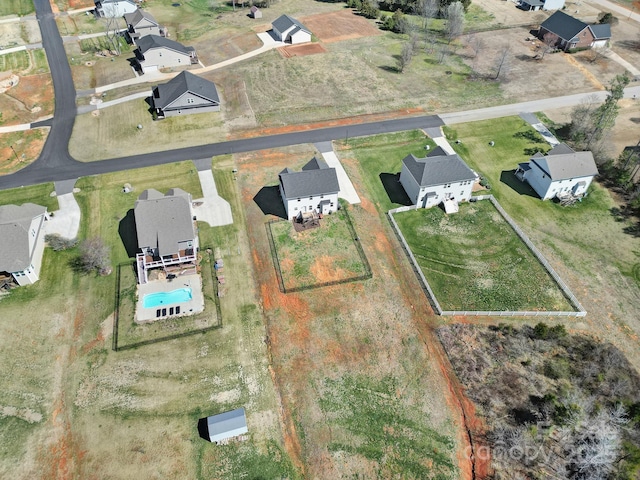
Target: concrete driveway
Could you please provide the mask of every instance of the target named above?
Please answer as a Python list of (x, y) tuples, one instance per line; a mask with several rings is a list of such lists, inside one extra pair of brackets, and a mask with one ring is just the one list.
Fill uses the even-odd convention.
[(62, 237), (68, 239), (73, 239), (77, 238), (80, 225), (81, 215), (80, 208), (72, 192), (57, 196), (59, 206), (59, 210), (53, 212), (53, 215), (45, 225), (45, 234), (58, 234)]
[(335, 169), (338, 179), (340, 191), (338, 195), (339, 197), (344, 199), (351, 204), (359, 204), (361, 201), (352, 183), (347, 174), (333, 150), (332, 143), (330, 142), (322, 142), (314, 144), (318, 150), (319, 150), (328, 166)]
[(217, 190), (211, 169), (198, 170), (198, 174), (200, 181), (203, 194), (203, 198), (193, 200), (194, 204), (194, 213), (199, 221), (207, 222), (211, 227), (233, 224), (233, 219), (230, 205), (226, 200), (219, 196)]

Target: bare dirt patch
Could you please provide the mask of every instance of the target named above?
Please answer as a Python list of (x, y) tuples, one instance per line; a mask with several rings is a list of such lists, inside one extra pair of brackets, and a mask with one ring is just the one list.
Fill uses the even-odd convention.
[(327, 51), (321, 44), (317, 43), (313, 43), (309, 44), (297, 45), (291, 46), (287, 46), (278, 48), (279, 52), (283, 57), (288, 58), (296, 56), (303, 56), (324, 53)]
[(337, 12), (326, 13), (300, 18), (301, 22), (317, 37), (322, 41), (328, 43), (370, 36), (380, 35), (381, 31), (373, 22), (355, 14), (351, 9), (345, 9)]

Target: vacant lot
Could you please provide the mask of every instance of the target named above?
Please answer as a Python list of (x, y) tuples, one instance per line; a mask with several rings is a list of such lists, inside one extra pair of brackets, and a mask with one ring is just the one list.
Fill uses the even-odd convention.
[(399, 213), (394, 216), (423, 273), (444, 310), (485, 310), (493, 311), (552, 310), (573, 311), (572, 307), (564, 297), (560, 289), (544, 268), (489, 201), (460, 204), (460, 212), (447, 216), (440, 208), (422, 209)]
[(0, 134), (0, 171), (0, 175), (8, 174), (17, 171), (36, 160), (40, 154), (48, 133), (48, 129), (34, 129), (32, 130)]
[(29, 14), (34, 12), (34, 6), (32, 0), (7, 0), (2, 2), (2, 5), (0, 5), (0, 16), (17, 15), (21, 16)]
[[(237, 224), (213, 229), (202, 223), (198, 226), (202, 243), (223, 247), (228, 291), (221, 304), (225, 328), (204, 334), (120, 352), (110, 351), (115, 282), (114, 275), (103, 277), (76, 274), (70, 266), (78, 251), (57, 252), (45, 251), (42, 279), (34, 285), (15, 290), (0, 302), (2, 313), (14, 321), (1, 324), (0, 385), (1, 426), (0, 475), (4, 478), (90, 478), (98, 471), (101, 477), (126, 478), (254, 478), (258, 476), (297, 478), (295, 470), (283, 449), (278, 419), (278, 405), (268, 367), (264, 328), (251, 275), (246, 237), (239, 225), (245, 223), (227, 158), (213, 168), (219, 190), (230, 202)], [(188, 163), (81, 179), (77, 196), (83, 212), (82, 237), (100, 235), (111, 249), (113, 264), (129, 259), (118, 232), (118, 224), (143, 189), (153, 187), (163, 192), (172, 187), (180, 187), (197, 196), (201, 194), (193, 164)], [(241, 444), (216, 447), (198, 437), (197, 424), (198, 418), (245, 405), (250, 430), (249, 439)], [(52, 202), (52, 184), (0, 193), (0, 204), (12, 201)], [(124, 182), (132, 182), (135, 192), (127, 195), (120, 192)]]
[(158, 121), (153, 120), (148, 110), (149, 106), (144, 99), (138, 99), (110, 108), (99, 110), (99, 116), (90, 113), (77, 116), (69, 147), (72, 156), (81, 161), (91, 161), (126, 156), (138, 153), (147, 153), (215, 142), (225, 138), (222, 120), (219, 112), (188, 115), (168, 118)]
[(9, 48), (21, 45), (26, 45), (41, 42), (41, 36), (38, 22), (34, 17), (17, 22), (9, 22), (0, 24), (0, 45), (4, 48)]
[(351, 9), (344, 9), (339, 11), (335, 12), (314, 15), (300, 18), (300, 21), (322, 42), (327, 43), (378, 35), (382, 33), (380, 29), (373, 23), (364, 18), (363, 16), (355, 15)]
[(349, 173), (355, 167), (357, 172), (352, 178), (363, 201), (362, 206), (352, 206), (349, 211), (362, 246), (371, 263), (373, 278), (366, 281), (311, 290), (301, 293), (281, 294), (274, 271), (264, 222), (270, 219), (254, 200), (264, 185), (273, 185), (284, 166), (296, 169), (314, 154), (312, 146), (302, 146), (237, 155), (238, 180), (246, 210), (254, 269), (266, 318), (274, 369), (283, 400), (288, 449), (308, 478), (336, 478), (343, 476), (389, 477), (400, 471), (408, 478), (459, 478), (455, 451), (460, 439), (452, 422), (458, 413), (451, 411), (446, 399), (449, 391), (432, 357), (429, 338), (423, 330), (428, 311), (412, 292), (420, 291), (415, 276), (387, 236), (393, 234), (374, 208), (353, 162), (344, 165)]
[(324, 216), (319, 227), (300, 232), (295, 232), (292, 221), (269, 222), (269, 228), (274, 242), (276, 256), (277, 267), (281, 272), (285, 291), (295, 289), (360, 278), (367, 274), (368, 270), (356, 247), (354, 238), (347, 225), (345, 208), (331, 215)]

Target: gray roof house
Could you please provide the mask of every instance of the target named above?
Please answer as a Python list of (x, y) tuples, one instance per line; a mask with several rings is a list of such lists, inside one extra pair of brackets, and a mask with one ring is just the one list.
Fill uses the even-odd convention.
[(95, 16), (111, 18), (121, 17), (127, 13), (133, 13), (138, 7), (136, 0), (94, 0), (95, 8)]
[(140, 37), (136, 43), (138, 47), (135, 51), (136, 58), (139, 65), (143, 72), (154, 71), (163, 68), (168, 68), (182, 66), (187, 66), (198, 63), (197, 56), (194, 47), (186, 46), (162, 36), (150, 34)]
[(300, 22), (297, 20), (285, 14), (277, 18), (272, 24), (272, 30), (277, 40), (287, 43), (295, 44), (307, 42), (311, 42), (311, 31)]
[(157, 35), (163, 37), (166, 35), (165, 30), (148, 11), (137, 9), (133, 13), (124, 13), (124, 19), (127, 25), (127, 33), (132, 42), (135, 43), (138, 38), (147, 35)]
[(158, 267), (168, 268), (168, 266), (195, 262), (198, 242), (192, 210), (192, 203), (190, 194), (178, 188), (169, 190), (165, 195), (153, 189), (149, 189), (142, 192), (135, 204), (134, 209), (136, 232), (139, 247), (142, 252), (137, 255), (138, 277), (140, 283), (147, 283), (147, 270)]
[(561, 198), (571, 196), (579, 198), (587, 194), (587, 190), (598, 170), (596, 163), (591, 152), (587, 151), (576, 152), (565, 144), (559, 144), (545, 155), (539, 152), (532, 156), (529, 162), (521, 163), (515, 172), (516, 177), (522, 181), (526, 181), (538, 194), (544, 200), (556, 197)]
[(44, 223), (48, 218), (46, 207), (41, 206), (31, 203), (27, 203), (20, 206), (10, 205), (0, 206), (0, 271), (12, 276), (16, 283), (23, 285), (35, 283), (39, 278), (44, 246)]
[(303, 213), (316, 213), (327, 214), (336, 211), (338, 207), (338, 194), (340, 190), (336, 170), (328, 166), (324, 161), (315, 157), (302, 167), (302, 171), (297, 172), (286, 168), (279, 173), (279, 187), (289, 220)]
[(408, 195), (413, 205), (420, 208), (428, 208), (449, 200), (457, 202), (470, 200), (473, 185), (479, 176), (468, 167), (459, 155), (455, 154), (449, 155), (441, 147), (437, 147), (424, 158), (419, 158), (410, 153), (402, 162), (402, 169), (400, 175), (400, 182)]
[(207, 417), (207, 427), (209, 436), (209, 440), (213, 443), (220, 443), (237, 436), (242, 435), (248, 432), (245, 409), (242, 407), (237, 409), (219, 414)]
[(187, 71), (183, 71), (167, 83), (159, 85), (153, 89), (153, 93), (151, 98), (154, 111), (158, 118), (162, 118), (186, 114), (211, 112), (220, 111), (220, 101), (215, 84)]
[(607, 42), (611, 37), (610, 25), (606, 24), (598, 25), (590, 25), (561, 11), (557, 11), (544, 21), (540, 26), (538, 33), (538, 37), (542, 40), (546, 40), (549, 36), (556, 37), (555, 45), (559, 48), (565, 51), (576, 48), (598, 48), (606, 46)]

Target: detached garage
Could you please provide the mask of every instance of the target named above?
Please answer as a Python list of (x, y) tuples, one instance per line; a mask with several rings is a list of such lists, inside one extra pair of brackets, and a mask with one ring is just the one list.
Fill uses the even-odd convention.
[(299, 21), (287, 15), (282, 15), (275, 20), (272, 24), (272, 30), (275, 36), (278, 40), (286, 43), (295, 44), (310, 42), (311, 40), (311, 32)]

